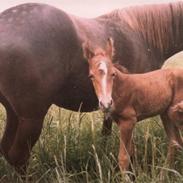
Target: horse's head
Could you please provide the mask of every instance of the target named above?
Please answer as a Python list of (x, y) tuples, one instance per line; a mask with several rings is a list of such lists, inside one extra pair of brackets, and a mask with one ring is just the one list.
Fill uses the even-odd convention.
[(107, 42), (106, 48), (104, 49), (99, 48), (94, 50), (92, 50), (91, 46), (87, 43), (83, 45), (83, 49), (85, 58), (88, 60), (89, 66), (89, 77), (92, 81), (95, 91), (99, 101), (99, 106), (103, 111), (108, 112), (112, 109), (113, 104), (112, 95), (113, 82), (115, 75), (115, 69), (112, 62), (113, 54), (114, 54), (113, 41), (114, 40), (110, 39)]

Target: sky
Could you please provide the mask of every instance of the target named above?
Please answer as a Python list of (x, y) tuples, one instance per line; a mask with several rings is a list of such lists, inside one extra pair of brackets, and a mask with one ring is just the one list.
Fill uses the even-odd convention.
[(108, 12), (114, 9), (132, 5), (159, 3), (171, 2), (178, 1), (176, 0), (128, 0), (2, 0), (1, 3), (0, 7), (0, 11), (2, 11), (8, 8), (19, 4), (26, 3), (30, 2), (43, 3), (49, 4), (57, 7), (67, 12), (78, 16), (87, 17), (94, 17)]

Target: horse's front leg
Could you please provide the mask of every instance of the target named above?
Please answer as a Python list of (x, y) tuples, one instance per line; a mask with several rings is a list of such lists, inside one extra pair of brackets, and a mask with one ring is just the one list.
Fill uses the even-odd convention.
[(107, 116), (108, 115), (104, 114), (104, 119), (102, 129), (102, 135), (106, 136), (107, 135), (111, 135), (112, 129), (112, 118)]
[(120, 131), (120, 146), (118, 158), (119, 162), (120, 169), (123, 171), (127, 170), (129, 168), (130, 158), (133, 152), (132, 141), (132, 135), (133, 129), (135, 125), (136, 120), (134, 119), (130, 119), (126, 120), (120, 120), (118, 123), (118, 124)]

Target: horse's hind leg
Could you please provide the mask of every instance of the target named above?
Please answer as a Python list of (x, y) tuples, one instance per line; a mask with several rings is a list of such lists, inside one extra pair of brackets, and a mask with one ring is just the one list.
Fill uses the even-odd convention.
[(167, 157), (167, 161), (170, 167), (172, 167), (173, 163), (174, 163), (175, 151), (177, 148), (181, 148), (183, 147), (183, 143), (179, 130), (169, 118), (167, 115), (168, 114), (164, 114), (162, 115), (161, 116), (161, 117), (166, 133), (169, 140), (168, 151)]
[(8, 155), (8, 159), (9, 163), (13, 165), (19, 173), (24, 174), (25, 172), (27, 162), (29, 158), (32, 147), (33, 147), (40, 135), (42, 127), (44, 117), (43, 117), (39, 119), (29, 119), (19, 118), (19, 122), (16, 134), (13, 145), (9, 151)]
[(13, 143), (16, 133), (18, 122), (18, 118), (14, 111), (13, 111), (11, 107), (6, 107), (6, 115), (7, 113), (6, 125), (5, 129), (1, 142), (1, 151), (3, 155), (7, 158), (7, 154)]
[(16, 133), (18, 122), (18, 118), (14, 111), (13, 110), (9, 103), (1, 93), (0, 94), (0, 102), (2, 103), (6, 110), (6, 125), (4, 133), (1, 141), (0, 150), (3, 155), (7, 158), (7, 154), (10, 148), (13, 143), (14, 138)]

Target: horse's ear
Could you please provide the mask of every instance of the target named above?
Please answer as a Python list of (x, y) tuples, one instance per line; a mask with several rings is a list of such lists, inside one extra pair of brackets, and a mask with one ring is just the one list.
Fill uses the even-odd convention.
[(110, 38), (112, 37), (108, 38), (106, 48), (106, 52), (109, 56), (111, 59), (112, 61), (113, 59), (115, 50), (114, 49), (114, 42), (112, 38)]
[(94, 56), (94, 52), (91, 47), (89, 43), (90, 42), (84, 42), (82, 45), (83, 52), (84, 58), (88, 60), (92, 58)]

